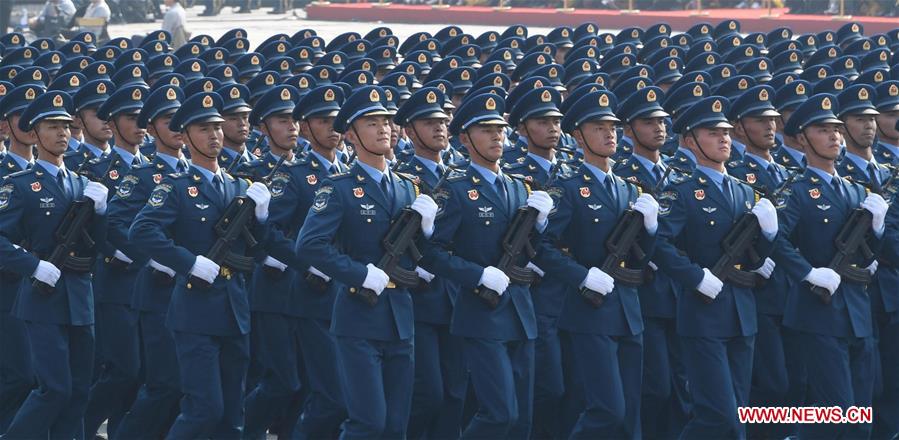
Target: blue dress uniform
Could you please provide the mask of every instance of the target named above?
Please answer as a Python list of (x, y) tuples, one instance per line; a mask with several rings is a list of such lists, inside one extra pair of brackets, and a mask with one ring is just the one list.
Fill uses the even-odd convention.
[[(459, 288), (444, 277), (435, 277), (427, 283), (427, 287), (413, 292), (413, 300), (415, 323), (415, 378), (408, 432), (409, 438), (457, 438), (461, 431), (462, 413), (467, 391), (467, 374), (462, 357), (462, 339), (450, 333), (450, 325), (453, 308)], [(433, 87), (427, 87), (416, 91), (399, 110), (394, 119), (399, 125), (409, 128), (413, 121), (424, 119), (449, 119), (442, 107), (445, 98), (443, 92)], [(435, 188), (446, 171), (446, 165), (442, 158), (438, 163), (414, 154), (414, 147), (410, 146), (411, 158), (398, 170), (417, 177), (425, 188)]]
[[(899, 270), (891, 260), (879, 257), (877, 269), (871, 282), (867, 287), (867, 293), (870, 298), (873, 316), (875, 351), (874, 405), (873, 409), (880, 438), (889, 437), (899, 430), (899, 385), (899, 375), (895, 371), (897, 367), (896, 361), (899, 357), (899, 274)], [(885, 199), (895, 201), (896, 182), (889, 182), (891, 171), (888, 167), (880, 164), (873, 150), (871, 161), (847, 150), (842, 160), (836, 168), (838, 174), (850, 181), (866, 185), (869, 189), (889, 184), (882, 195)], [(875, 92), (873, 87), (866, 85), (853, 85), (838, 95), (840, 110), (838, 116), (842, 118), (847, 115), (876, 115), (880, 111), (874, 104)]]
[[(663, 271), (655, 270), (652, 274), (652, 281), (637, 287), (644, 328), (643, 337), (643, 367), (641, 401), (642, 435), (648, 438), (678, 435), (685, 421), (687, 409), (680, 401), (687, 393), (681, 371), (680, 347), (676, 331), (676, 300), (680, 287)], [(632, 182), (639, 182), (650, 187), (663, 189), (675, 174), (671, 171), (665, 182), (659, 180), (666, 175), (667, 166), (662, 159), (656, 163), (634, 151), (630, 156), (616, 164), (613, 170), (616, 176)], [(627, 123), (642, 118), (664, 117), (668, 115), (659, 104), (664, 95), (659, 88), (649, 87), (634, 93), (622, 102), (616, 114)], [(659, 414), (668, 414), (661, 418)]]
[[(217, 238), (213, 227), (232, 199), (247, 192), (248, 182), (221, 172), (209, 175), (193, 164), (188, 172), (166, 176), (154, 190), (132, 224), (129, 235), (135, 246), (145, 250), (149, 257), (175, 271), (177, 275), (166, 319), (166, 326), (173, 331), (179, 366), (182, 392), (181, 411), (166, 437), (175, 439), (205, 437), (228, 438), (239, 437), (243, 420), (242, 407), (243, 387), (249, 359), (248, 339), (250, 316), (245, 276), (223, 265), (211, 286), (205, 289), (192, 284), (189, 277), (198, 255), (207, 253)], [(188, 98), (172, 119), (170, 127), (183, 132), (189, 124), (203, 121), (222, 122), (219, 110), (222, 106), (221, 98), (215, 93), (203, 92)], [(257, 222), (252, 227), (255, 237), (265, 237), (265, 226)], [(243, 242), (232, 244), (232, 251), (240, 255), (247, 253)], [(216, 174), (222, 179), (220, 192), (215, 186)]]
[[(148, 255), (128, 241), (129, 229), (133, 220), (149, 198), (150, 194), (166, 175), (188, 171), (188, 162), (182, 157), (176, 157), (158, 152), (151, 161), (133, 168), (123, 179), (109, 205), (109, 242), (133, 258), (140, 267), (136, 276), (130, 306), (137, 316), (144, 366), (144, 379), (133, 404), (122, 420), (113, 436), (125, 439), (152, 439), (164, 436), (178, 412), (178, 403), (181, 395), (175, 346), (171, 331), (165, 327), (165, 317), (174, 284), (174, 277), (150, 265)], [(158, 88), (149, 96), (138, 118), (138, 125), (145, 127), (158, 117), (174, 113), (184, 100), (183, 94), (178, 86), (167, 85)]]
[[(140, 360), (140, 346), (136, 314), (130, 306), (135, 281), (141, 265), (126, 261), (134, 259), (110, 243), (101, 243), (102, 258), (96, 263), (93, 281), (96, 295), (96, 378), (91, 390), (85, 415), (85, 430), (87, 435), (94, 435), (105, 420), (109, 419), (109, 432), (115, 432), (121, 419), (130, 407), (139, 384)], [(109, 156), (92, 160), (87, 167), (87, 172), (99, 179), (109, 189), (110, 199), (114, 196), (117, 188), (133, 167), (149, 162), (139, 151), (134, 154), (118, 146), (113, 146)], [(111, 120), (119, 115), (138, 113), (143, 106), (147, 95), (146, 87), (139, 85), (130, 85), (118, 89), (96, 111), (100, 119)]]
[[(803, 102), (807, 99), (811, 93), (812, 85), (803, 80), (796, 80), (775, 90), (775, 96), (774, 100), (777, 111), (781, 113), (788, 111), (792, 112)], [(772, 154), (776, 162), (788, 168), (796, 168), (804, 170), (806, 163), (804, 153), (798, 150), (793, 146), (787, 145), (782, 133), (776, 133), (775, 136), (778, 141), (779, 147)], [(781, 123), (786, 124), (783, 117), (781, 117)]]
[[(76, 114), (87, 109), (98, 109), (109, 97), (115, 90), (115, 84), (106, 79), (100, 79), (84, 84), (73, 96), (73, 100)], [(91, 144), (82, 141), (76, 151), (67, 151), (64, 156), (64, 160), (67, 168), (75, 170), (84, 162), (94, 159), (100, 159), (108, 155), (109, 151), (100, 150), (100, 148)]]
[[(545, 271), (539, 283), (530, 286), (537, 320), (538, 336), (535, 342), (534, 422), (532, 436), (557, 438), (565, 436), (560, 432), (561, 427), (559, 423), (562, 397), (565, 391), (563, 372), (561, 340), (558, 331), (557, 323), (567, 291), (564, 283), (550, 271)], [(515, 126), (529, 118), (548, 116), (561, 117), (561, 98), (553, 88), (543, 87), (529, 91), (519, 99), (510, 115), (510, 123)], [(554, 164), (528, 150), (528, 140), (524, 135), (518, 138), (524, 142), (525, 152), (517, 162), (504, 164), (503, 171), (512, 174), (524, 176), (526, 180), (538, 188), (544, 188), (551, 178), (550, 173)], [(566, 164), (561, 164), (552, 179), (569, 174), (572, 169)], [(549, 106), (540, 99), (544, 91), (549, 91), (550, 101)]]
[[(536, 320), (532, 300), (527, 285), (510, 284), (494, 310), (471, 291), (478, 287), (484, 268), (496, 264), (501, 255), (500, 241), (518, 207), (525, 205), (530, 189), (522, 180), (513, 179), (506, 174), (494, 175), (472, 164), (465, 172), (451, 176), (434, 198), (440, 207), (433, 235), (425, 252), (422, 267), (459, 285), (460, 290), (456, 301), (450, 326), (451, 334), (464, 337), (463, 354), (478, 403), (478, 411), (462, 434), (462, 438), (525, 438), (529, 435), (531, 422), (534, 373), (534, 340), (537, 336)], [(469, 98), (456, 114), (450, 128), (454, 135), (474, 124), (506, 125), (502, 117), (504, 100), (494, 95), (487, 94)], [(506, 195), (498, 193), (496, 182), (500, 183)], [(528, 261), (516, 261), (523, 267)]]
[[(720, 242), (740, 217), (752, 209), (757, 200), (752, 188), (727, 175), (705, 167), (697, 167), (690, 177), (675, 179), (660, 197), (661, 210), (658, 242), (654, 262), (684, 288), (677, 302), (677, 332), (681, 336), (682, 356), (693, 401), (693, 416), (681, 434), (681, 438), (742, 437), (746, 435), (737, 419), (737, 407), (748, 405), (754, 340), (757, 329), (756, 303), (752, 290), (724, 280), (723, 288), (711, 302), (704, 301), (695, 290), (704, 278), (703, 269), (712, 267), (721, 255)], [(712, 96), (700, 100), (683, 113), (675, 123), (675, 132), (688, 135), (692, 129), (704, 127), (730, 127), (724, 114), (727, 98)], [(773, 249), (772, 238), (760, 236), (754, 246), (757, 254), (764, 259)], [(738, 261), (739, 267), (744, 267), (749, 261)]]
[[(574, 364), (568, 366), (574, 373), (573, 385), (582, 389), (584, 405), (571, 433), (571, 438), (640, 438), (640, 393), (642, 378), (643, 343), (642, 339), (643, 325), (636, 286), (619, 284), (605, 296), (602, 306), (594, 307), (587, 303), (578, 291), (586, 278), (589, 269), (602, 266), (606, 253), (605, 242), (626, 209), (636, 201), (639, 191), (636, 186), (585, 161), (575, 173), (564, 177), (550, 190), (556, 204), (543, 238), (537, 260), (547, 273), (554, 273), (565, 283), (564, 302), (558, 322), (559, 328), (568, 334)], [(609, 107), (610, 100), (608, 92), (596, 91), (579, 98), (566, 114), (563, 127), (568, 133), (588, 121), (620, 121)], [(642, 234), (639, 245), (651, 256), (656, 235)]]
[[(342, 163), (337, 155), (335, 162), (330, 162), (314, 150), (310, 150), (306, 157), (296, 160), (274, 177), (270, 218), (272, 243), (268, 247), (269, 254), (288, 265), (287, 274), (289, 285), (285, 293), (266, 295), (265, 306), (256, 304), (260, 301), (252, 300), (251, 307), (287, 315), (291, 323), (293, 349), (301, 352), (301, 379), (306, 395), (300, 409), (289, 416), (297, 418), (296, 424), (281, 429), (293, 430), (292, 436), (302, 438), (323, 438), (336, 436), (340, 425), (347, 417), (339, 381), (334, 339), (329, 331), (334, 301), (339, 287), (336, 281), (327, 282), (317, 275), (309, 272), (309, 264), (302, 261), (304, 256), (294, 253), (295, 239), (315, 198), (315, 192), (329, 176), (348, 171), (349, 167)], [(326, 85), (312, 90), (300, 100), (294, 109), (293, 118), (298, 121), (310, 117), (328, 117), (336, 115), (344, 100), (343, 90), (337, 85)], [(282, 426), (292, 421), (285, 419)]]
[[(289, 293), (293, 274), (280, 267), (275, 267), (260, 263), (254, 272), (250, 292), (250, 307), (253, 322), (251, 347), (261, 369), (258, 383), (248, 390), (245, 402), (246, 420), (244, 435), (248, 438), (261, 438), (280, 412), (300, 390), (300, 360), (293, 322), (286, 313)], [(292, 115), (299, 92), (293, 86), (281, 85), (266, 92), (257, 102), (251, 117), (255, 126), (270, 116), (282, 114)], [(256, 181), (270, 174), (280, 159), (270, 151), (260, 159), (238, 166), (238, 173), (248, 174)], [(242, 109), (234, 106), (242, 104), (245, 112), (250, 107), (244, 102), (226, 104), (230, 108), (224, 112), (237, 112)], [(244, 100), (238, 93), (235, 98), (228, 97), (227, 102)], [(279, 170), (275, 177), (279, 180), (284, 178), (284, 172)]]
[[(10, 313), (22, 280), (20, 275), (0, 265), (0, 347), (4, 347), (5, 355), (0, 356), (0, 433), (5, 432), (7, 427), (35, 384), (30, 351), (24, 322), (14, 317)], [(37, 87), (26, 85), (8, 91), (0, 100), (0, 118), (11, 120), (12, 115), (20, 115), (31, 101), (37, 98), (41, 90)], [(0, 183), (7, 176), (24, 170), (31, 167), (27, 160), (6, 149), (3, 158), (0, 162)]]
[[(814, 367), (808, 370), (808, 404), (816, 406), (839, 406), (845, 409), (851, 405), (871, 406), (874, 369), (874, 347), (871, 302), (864, 285), (843, 279), (828, 305), (812, 294), (808, 283), (799, 283), (792, 294), (788, 295), (784, 316), (784, 325), (796, 330), (802, 348), (803, 364)], [(790, 278), (802, 281), (814, 268), (827, 267), (836, 252), (832, 239), (840, 231), (852, 210), (857, 208), (867, 195), (864, 187), (810, 166), (791, 186), (789, 196), (778, 207), (781, 228), (774, 257), (779, 269), (785, 270)], [(787, 134), (796, 135), (812, 124), (841, 123), (834, 113), (838, 105), (833, 95), (817, 94), (801, 104), (784, 128)], [(869, 425), (821, 424), (800, 426), (798, 435), (816, 438), (848, 435), (868, 436)], [(878, 251), (882, 241), (872, 233), (868, 241), (874, 252)], [(857, 267), (866, 267), (869, 263), (858, 259)], [(833, 183), (839, 184), (839, 194)]]
[[(64, 268), (51, 294), (34, 289), (29, 278), (41, 265), (41, 257), (47, 258), (57, 244), (54, 232), (73, 201), (82, 199), (89, 184), (85, 178), (41, 159), (32, 168), (7, 177), (0, 188), (0, 253), (5, 268), (23, 277), (13, 309), (13, 315), (24, 321), (32, 351), (32, 361), (39, 385), (23, 403), (5, 434), (10, 438), (84, 438), (82, 418), (90, 384), (93, 359), (93, 298), (90, 273), (77, 273)], [(40, 96), (23, 112), (19, 127), (30, 130), (34, 123), (43, 119), (71, 120), (72, 105), (69, 97), (65, 92), (53, 91)], [(105, 208), (98, 205), (88, 231), (96, 244), (105, 240), (106, 224)], [(87, 249), (82, 242), (77, 254), (83, 256), (95, 256), (96, 249)], [(24, 247), (25, 253), (15, 247), (16, 242)], [(102, 194), (94, 200), (105, 201)]]
[[(414, 373), (413, 362), (413, 320), (412, 299), (408, 290), (388, 285), (373, 307), (356, 297), (367, 275), (366, 263), (375, 264), (383, 254), (380, 241), (402, 209), (414, 200), (419, 190), (411, 181), (391, 171), (381, 177), (374, 169), (357, 161), (350, 171), (325, 180), (317, 191), (311, 208), (297, 239), (296, 252), (303, 260), (340, 283), (332, 314), (331, 331), (335, 335), (339, 375), (349, 418), (343, 425), (342, 438), (395, 438), (404, 436), (410, 408)], [(387, 115), (383, 91), (374, 85), (359, 89), (348, 97), (336, 118), (334, 130), (344, 133), (356, 118), (366, 115)], [(386, 179), (387, 195), (381, 189), (381, 179)]]
[[(782, 321), (787, 295), (795, 289), (796, 280), (788, 278), (786, 272), (775, 268), (771, 276), (759, 287), (753, 289), (756, 298), (758, 317), (758, 334), (756, 338), (753, 363), (752, 388), (750, 394), (750, 403), (754, 406), (786, 406), (799, 403), (788, 401), (789, 382), (788, 365), (794, 370), (798, 362), (797, 354), (784, 340)], [(790, 171), (782, 165), (745, 151), (742, 160), (728, 162), (727, 167), (730, 175), (757, 188), (773, 193), (782, 187), (790, 176)], [(773, 104), (774, 90), (768, 86), (757, 86), (748, 89), (736, 99), (730, 110), (730, 120), (736, 121), (749, 117), (779, 117)], [(750, 425), (750, 436), (760, 436), (785, 437), (791, 434), (792, 425)]]

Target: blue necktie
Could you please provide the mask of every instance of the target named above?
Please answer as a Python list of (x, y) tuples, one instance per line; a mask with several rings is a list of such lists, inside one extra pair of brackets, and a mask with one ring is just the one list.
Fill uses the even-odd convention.
[(844, 196), (842, 188), (842, 184), (841, 180), (838, 176), (834, 176), (831, 180), (831, 185), (833, 186), (834, 190), (838, 195), (839, 197), (843, 198)]
[(225, 197), (223, 180), (219, 174), (216, 174), (213, 178), (213, 183), (215, 188), (218, 193), (219, 198), (224, 205), (225, 201)]
[(731, 191), (731, 186), (729, 181), (726, 175), (722, 181), (722, 192), (724, 196), (727, 201), (732, 212), (735, 211), (734, 198), (733, 194)]
[(387, 174), (383, 174), (380, 184), (381, 189), (387, 201), (390, 210), (393, 211), (393, 195), (391, 189), (392, 189)]
[(656, 164), (653, 168), (653, 173), (655, 178), (655, 182), (658, 184), (662, 179), (664, 172), (661, 165), (660, 164)]
[(617, 200), (614, 189), (612, 176), (608, 174), (604, 180), (604, 186), (609, 196), (612, 201), (617, 201)]
[(68, 198), (72, 198), (73, 194), (64, 170), (60, 169), (57, 174), (57, 180), (60, 187)]
[(772, 163), (773, 164), (769, 164), (768, 169), (769, 173), (772, 177), (775, 184), (779, 186), (781, 183), (781, 177), (775, 165)]
[(872, 162), (870, 162), (867, 167), (868, 172), (870, 181), (879, 185), (881, 183), (878, 174), (876, 165)]
[(509, 204), (504, 185), (502, 176), (497, 176), (494, 182), (495, 190), (500, 199), (503, 204), (503, 209), (509, 210)]

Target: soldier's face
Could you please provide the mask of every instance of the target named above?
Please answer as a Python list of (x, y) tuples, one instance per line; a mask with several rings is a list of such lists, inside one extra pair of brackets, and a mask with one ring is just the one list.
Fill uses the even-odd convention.
[(348, 140), (360, 150), (366, 150), (372, 154), (383, 155), (391, 148), (390, 144), (391, 136), (391, 125), (387, 116), (366, 116), (358, 119), (353, 122), (351, 129), (347, 131), (346, 135)]
[(654, 151), (659, 149), (665, 143), (667, 135), (664, 118), (659, 117), (657, 118), (638, 118), (625, 125), (625, 134), (644, 147)]
[(393, 155), (393, 150), (396, 146), (398, 142), (400, 137), (403, 133), (402, 128), (391, 119), (390, 122), (391, 132), (390, 145), (391, 147), (389, 152), (387, 155), (388, 158), (392, 159)]
[(544, 149), (555, 148), (558, 144), (561, 133), (561, 117), (550, 116), (549, 117), (529, 118), (519, 125), (518, 132), (524, 134), (528, 137), (529, 145)]
[(850, 115), (844, 118), (844, 124), (842, 128), (844, 136), (848, 142), (852, 143), (857, 148), (870, 148), (873, 144), (876, 134), (877, 124), (874, 115)]
[(583, 123), (574, 131), (573, 135), (579, 144), (583, 149), (585, 155), (607, 157), (614, 155), (617, 147), (617, 134), (615, 121), (588, 121)]
[(239, 145), (244, 144), (250, 135), (249, 112), (240, 112), (238, 113), (232, 113), (224, 115), (225, 122), (222, 125), (222, 130), (225, 138)]
[(486, 161), (494, 163), (498, 161), (502, 156), (505, 134), (503, 125), (484, 125), (478, 124), (470, 127), (460, 135), (460, 139), (469, 150), (473, 149), (479, 155), (483, 157)]
[(137, 114), (121, 114), (115, 116), (111, 122), (112, 126), (118, 133), (121, 139), (116, 138), (117, 142), (121, 141), (129, 145), (139, 145), (143, 140), (146, 134), (146, 130), (137, 126)]
[(86, 137), (90, 138), (90, 142), (97, 141), (102, 144), (110, 140), (113, 136), (113, 132), (108, 122), (97, 117), (96, 109), (95, 108), (81, 110), (76, 117), (73, 124), (81, 128)]
[(32, 145), (36, 143), (37, 137), (34, 131), (22, 132), (18, 127), (18, 122), (20, 117), (17, 113), (16, 115), (12, 115), (7, 118), (0, 121), (0, 129), (8, 136), (12, 139), (22, 143), (25, 145)]
[(149, 125), (148, 130), (157, 142), (157, 147), (161, 144), (171, 150), (179, 150), (184, 143), (183, 138), (180, 132), (174, 132), (169, 129), (169, 125), (172, 115), (168, 113), (168, 115), (159, 116)]
[(34, 131), (38, 139), (38, 148), (47, 152), (53, 156), (59, 156), (65, 153), (70, 135), (69, 122), (65, 121), (41, 121), (35, 126)]
[(894, 111), (882, 112), (878, 115), (876, 117), (877, 126), (880, 132), (881, 137), (885, 138), (884, 141), (895, 145), (899, 140), (899, 130), (897, 130), (896, 126), (899, 121), (899, 110), (892, 110)]
[(694, 153), (698, 160), (709, 160), (716, 163), (723, 163), (729, 159), (731, 150), (730, 128), (697, 128), (692, 131), (692, 135), (686, 136), (687, 145)]
[(190, 125), (186, 128), (187, 139), (192, 148), (198, 151), (204, 156), (212, 158), (217, 158), (223, 147), (223, 143), (222, 122), (204, 122)]
[(737, 133), (744, 139), (756, 147), (767, 150), (773, 148), (775, 144), (776, 117), (744, 117), (735, 125)]
[(261, 129), (266, 136), (271, 140), (274, 146), (283, 149), (293, 149), (296, 145), (299, 132), (298, 123), (294, 120), (290, 114), (279, 114), (267, 117), (261, 125)]
[(840, 128), (838, 124), (818, 124), (806, 127), (803, 131), (797, 138), (807, 154), (815, 154), (828, 160), (834, 160), (838, 158), (841, 149), (842, 137), (840, 133)]
[(412, 128), (406, 133), (411, 137), (415, 145), (425, 146), (430, 149), (438, 150), (442, 150), (447, 147), (449, 142), (448, 135), (448, 119), (442, 118), (431, 118), (411, 121)]
[(337, 148), (342, 139), (341, 135), (334, 130), (333, 125), (335, 117), (311, 117), (300, 123), (300, 129), (303, 137), (311, 141), (319, 144), (319, 147), (324, 148), (329, 150)]
[(776, 118), (776, 131), (779, 133), (783, 133), (785, 124), (789, 119), (793, 112), (792, 110), (779, 110), (781, 116)]

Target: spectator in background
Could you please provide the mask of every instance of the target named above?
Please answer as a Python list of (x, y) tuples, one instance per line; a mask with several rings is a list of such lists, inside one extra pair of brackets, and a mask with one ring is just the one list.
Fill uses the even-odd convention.
[[(35, 34), (42, 37), (55, 35), (67, 28), (76, 11), (75, 7), (72, 0), (48, 0), (37, 17), (30, 19), (28, 25)], [(1, 0), (5, 2), (10, 0)]]
[(190, 37), (190, 33), (186, 28), (186, 13), (181, 3), (183, 0), (165, 0), (164, 2), (168, 9), (164, 16), (163, 20), (162, 29), (171, 33), (172, 37), (172, 47), (176, 49), (186, 43)]
[[(105, 0), (91, 0), (91, 1), (87, 8), (83, 17), (86, 18), (103, 18), (108, 23), (111, 16), (111, 10)], [(92, 32), (99, 37), (102, 35), (104, 26), (86, 26), (81, 29), (83, 30)]]

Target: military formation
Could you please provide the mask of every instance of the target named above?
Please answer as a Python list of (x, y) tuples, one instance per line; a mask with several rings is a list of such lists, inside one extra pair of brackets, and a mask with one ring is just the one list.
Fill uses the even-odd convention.
[[(744, 34), (735, 20), (674, 32), (666, 23), (602, 34), (595, 22), (534, 36), (521, 24), (473, 37), (454, 25), (400, 39), (385, 26), (324, 41), (312, 28), (274, 36), (252, 49), (244, 29), (197, 36), (176, 50), (167, 31), (152, 32), (138, 42), (122, 38), (102, 42), (84, 32), (63, 45), (14, 33), (0, 36), (0, 428), (2, 438), (94, 439), (104, 422), (107, 438), (475, 438), (896, 438), (899, 431), (899, 206), (892, 203), (899, 184), (899, 32), (867, 36), (859, 22), (815, 34), (794, 35), (790, 29)], [(737, 408), (746, 407), (873, 407), (872, 423), (740, 423)]]

